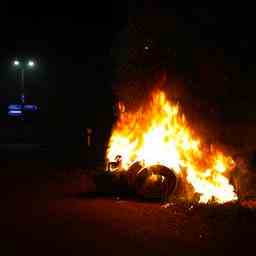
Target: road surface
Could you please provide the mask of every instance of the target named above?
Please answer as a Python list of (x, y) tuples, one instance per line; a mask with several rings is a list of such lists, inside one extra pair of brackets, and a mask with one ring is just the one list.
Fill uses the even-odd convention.
[(51, 166), (44, 162), (32, 161), (23, 162), (19, 161), (2, 163), (1, 170), (0, 189), (1, 205), (0, 232), (1, 250), (6, 252), (2, 255), (127, 255), (196, 255), (200, 253), (205, 255), (228, 254), (239, 251), (244, 252), (253, 246), (256, 235), (256, 215), (254, 209), (246, 209), (238, 205), (231, 205), (220, 207), (214, 207), (172, 203), (166, 208), (159, 203), (149, 203), (131, 199), (96, 196), (86, 196), (86, 191), (90, 190), (92, 186), (84, 170)]

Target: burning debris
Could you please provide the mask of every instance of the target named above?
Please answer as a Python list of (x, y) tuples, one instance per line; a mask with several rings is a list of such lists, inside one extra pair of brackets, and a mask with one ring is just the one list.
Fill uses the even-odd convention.
[(223, 203), (236, 200), (238, 198), (233, 185), (230, 182), (230, 174), (235, 168), (235, 163), (231, 157), (226, 155), (211, 145), (206, 145), (193, 131), (188, 124), (178, 105), (168, 101), (164, 91), (157, 90), (152, 93), (148, 102), (144, 104), (136, 111), (130, 112), (126, 110), (124, 104), (119, 104), (120, 115), (114, 128), (110, 139), (106, 157), (108, 162), (108, 170), (112, 173), (116, 173), (116, 177), (120, 177), (124, 175), (127, 177), (127, 184), (135, 190), (137, 194), (145, 198), (161, 198), (167, 201), (170, 195), (182, 192), (187, 199), (193, 199), (198, 198), (198, 202), (205, 203), (213, 201), (219, 203)]

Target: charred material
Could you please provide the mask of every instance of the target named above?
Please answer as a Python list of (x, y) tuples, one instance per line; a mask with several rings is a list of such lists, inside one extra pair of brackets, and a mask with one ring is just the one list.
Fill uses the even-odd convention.
[(108, 163), (108, 170), (101, 173), (95, 176), (95, 181), (97, 189), (97, 192), (104, 194), (111, 195), (130, 195), (137, 196), (145, 200), (149, 200), (168, 201), (169, 199), (176, 190), (178, 183), (178, 178), (173, 170), (165, 166), (161, 165), (153, 165), (145, 168), (143, 162), (137, 161), (132, 164), (126, 171), (121, 168), (121, 157), (117, 157), (115, 162)]
[(175, 192), (178, 182), (177, 178), (174, 171), (162, 165), (151, 165), (153, 166), (146, 167), (142, 169), (137, 173), (135, 183), (136, 191), (137, 195), (145, 199), (153, 200), (168, 201), (171, 195)]
[(108, 163), (107, 170), (112, 172), (113, 171), (117, 171), (121, 169), (122, 163), (122, 157), (119, 155), (118, 154), (115, 158), (115, 161), (111, 162)]

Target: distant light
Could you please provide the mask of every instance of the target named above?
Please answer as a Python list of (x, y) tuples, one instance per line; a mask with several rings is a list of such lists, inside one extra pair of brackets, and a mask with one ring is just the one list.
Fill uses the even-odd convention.
[(34, 67), (35, 66), (35, 62), (33, 61), (29, 61), (28, 64), (29, 67)]
[(23, 114), (24, 113), (20, 110), (10, 110), (9, 112), (8, 110), (8, 115), (11, 116), (22, 116)]
[(24, 107), (23, 107), (25, 111), (27, 111), (34, 112), (38, 110), (38, 107), (35, 105), (24, 105)]
[(20, 110), (12, 110), (10, 111), (9, 112), (9, 113), (14, 114), (21, 114), (23, 112)]
[(19, 66), (20, 65), (20, 61), (16, 60), (14, 60), (13, 63), (14, 66)]
[(38, 110), (38, 106), (37, 105), (27, 104), (24, 105), (20, 104), (11, 104), (8, 106), (8, 110), (11, 111), (23, 111), (23, 110), (25, 111), (34, 112)]
[(146, 45), (144, 48), (145, 50), (149, 50), (149, 46)]
[(8, 107), (9, 110), (21, 110), (22, 109), (22, 105), (20, 104), (10, 104)]

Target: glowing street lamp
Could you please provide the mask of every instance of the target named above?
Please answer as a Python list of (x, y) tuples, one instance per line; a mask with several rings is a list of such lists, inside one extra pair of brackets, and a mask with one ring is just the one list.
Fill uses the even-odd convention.
[(31, 60), (27, 62), (29, 63), (27, 64), (29, 68), (30, 66), (31, 68), (35, 66), (35, 62)]
[(14, 60), (13, 63), (13, 65), (17, 67), (18, 65), (19, 67), (20, 63), (18, 60)]
[(21, 73), (21, 103), (24, 104), (25, 102), (25, 93), (24, 80), (24, 76), (25, 70), (29, 69), (34, 68), (36, 64), (35, 61), (31, 60), (29, 60), (25, 63), (20, 61), (17, 59), (15, 59), (12, 64), (14, 64), (12, 65), (18, 69)]

